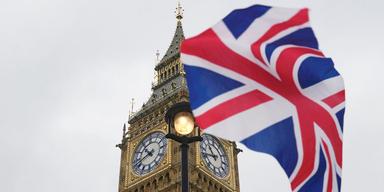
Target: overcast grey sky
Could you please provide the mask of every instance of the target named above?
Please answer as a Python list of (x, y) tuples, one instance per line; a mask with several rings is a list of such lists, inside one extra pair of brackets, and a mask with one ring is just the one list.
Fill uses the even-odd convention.
[[(136, 98), (138, 107), (149, 97), (155, 59), (155, 52), (158, 48), (163, 54), (170, 43), (176, 24), (174, 12), (176, 0), (151, 0), (143, 1), (119, 0), (0, 0), (0, 192), (80, 192), (89, 191), (96, 192), (117, 191), (120, 151), (113, 147), (120, 141), (122, 124), (127, 120), (130, 98)], [(293, 7), (310, 7), (312, 25), (319, 40), (321, 49), (334, 60), (336, 67), (344, 77), (347, 91), (347, 105), (344, 138), (343, 191), (351, 192), (372, 191), (384, 191), (384, 154), (382, 113), (384, 93), (382, 84), (384, 83), (383, 66), (384, 3), (380, 1), (321, 0), (261, 0), (257, 1), (243, 0), (184, 0), (185, 17), (183, 23), (186, 36), (190, 37), (213, 25), (233, 9), (245, 7), (255, 3)], [(288, 180), (276, 162), (270, 156), (245, 150), (239, 157), (241, 190), (246, 192), (261, 191), (289, 191)]]

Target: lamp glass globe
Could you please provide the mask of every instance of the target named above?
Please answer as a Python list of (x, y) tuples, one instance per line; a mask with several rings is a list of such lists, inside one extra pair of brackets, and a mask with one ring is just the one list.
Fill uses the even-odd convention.
[(189, 112), (180, 112), (176, 114), (174, 120), (174, 125), (176, 132), (182, 135), (186, 135), (190, 134), (193, 130), (194, 126), (194, 120), (192, 114)]

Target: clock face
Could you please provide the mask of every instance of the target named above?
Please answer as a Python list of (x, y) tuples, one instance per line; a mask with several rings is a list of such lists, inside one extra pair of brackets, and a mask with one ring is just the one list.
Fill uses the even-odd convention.
[(226, 153), (225, 152), (224, 148), (219, 141), (219, 140), (211, 135), (207, 134), (202, 134), (203, 140), (200, 144), (200, 149), (202, 158), (205, 164), (212, 173), (216, 176), (220, 178), (223, 178), (227, 176), (229, 172), (229, 168), (228, 157)]
[(165, 154), (167, 146), (167, 140), (162, 132), (153, 132), (147, 136), (139, 143), (134, 152), (134, 155), (132, 161), (132, 166), (135, 173), (139, 175), (143, 175), (148, 173), (155, 169), (160, 163), (162, 160)]

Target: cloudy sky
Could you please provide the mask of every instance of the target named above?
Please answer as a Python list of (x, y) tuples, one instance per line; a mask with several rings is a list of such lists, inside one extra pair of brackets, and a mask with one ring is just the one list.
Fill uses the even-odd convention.
[[(158, 48), (163, 54), (170, 43), (176, 24), (174, 13), (176, 0), (157, 1), (108, 0), (0, 0), (0, 192), (19, 192), (23, 191), (38, 192), (78, 192), (91, 191), (96, 192), (117, 191), (120, 151), (114, 147), (120, 141), (122, 124), (127, 120), (130, 98), (136, 98), (136, 109), (149, 97), (155, 62), (155, 53)], [(333, 58), (337, 68), (345, 78), (347, 93), (347, 108), (345, 124), (344, 146), (343, 189), (348, 192), (379, 191), (384, 190), (384, 146), (383, 142), (384, 128), (381, 109), (383, 105), (384, 92), (381, 85), (384, 81), (383, 71), (384, 19), (383, 5), (382, 1), (314, 0), (261, 0), (257, 1), (243, 0), (182, 0), (185, 9), (184, 30), (187, 37), (195, 35), (214, 24), (235, 8), (241, 8), (256, 3), (293, 7), (309, 7), (313, 27), (325, 54)], [(245, 150), (239, 157), (241, 191), (289, 191), (289, 183), (283, 172), (271, 157)]]

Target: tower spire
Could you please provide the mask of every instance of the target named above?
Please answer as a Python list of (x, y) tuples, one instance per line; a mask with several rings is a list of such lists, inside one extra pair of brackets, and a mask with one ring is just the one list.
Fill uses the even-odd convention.
[(185, 39), (182, 24), (181, 19), (183, 18), (183, 14), (184, 10), (179, 1), (178, 3), (175, 11), (177, 22), (177, 24), (175, 32), (172, 40), (170, 45), (162, 59), (160, 61), (155, 68), (156, 71), (160, 66), (164, 65), (164, 62), (171, 58), (178, 55), (180, 51), (179, 50), (181, 42)]
[(176, 8), (176, 12), (175, 10), (177, 20), (179, 20), (179, 21), (183, 18), (183, 14), (184, 10), (181, 5), (180, 1), (178, 1), (178, 4)]

